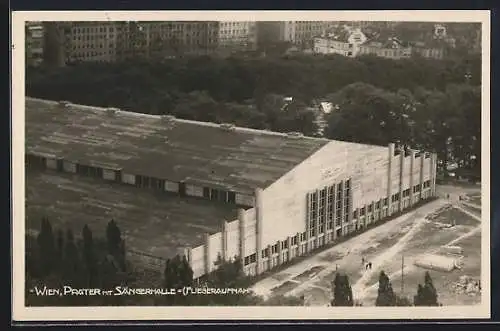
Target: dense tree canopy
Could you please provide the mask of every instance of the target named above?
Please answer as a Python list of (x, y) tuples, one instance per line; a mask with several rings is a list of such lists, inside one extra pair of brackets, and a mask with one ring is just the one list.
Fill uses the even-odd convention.
[[(112, 105), (141, 112), (150, 112), (153, 106), (159, 107), (164, 99), (178, 99), (179, 95), (185, 94), (195, 91), (206, 91), (216, 102), (231, 102), (242, 103), (259, 95), (270, 93), (291, 96), (308, 102), (315, 98), (320, 98), (355, 82), (363, 82), (392, 91), (400, 89), (415, 90), (418, 86), (430, 90), (445, 90), (448, 84), (457, 84), (465, 82), (464, 74), (471, 72), (471, 85), (479, 85), (481, 76), (480, 57), (465, 58), (461, 61), (436, 60), (413, 58), (395, 61), (371, 56), (360, 57), (355, 59), (340, 56), (297, 55), (281, 57), (251, 58), (234, 57), (227, 59), (212, 58), (207, 56), (182, 58), (151, 62), (83, 63), (58, 69), (38, 67), (28, 68), (27, 75), (27, 95), (59, 100), (64, 99), (76, 102), (106, 106)], [(161, 112), (170, 112), (172, 109), (160, 109)]]
[(444, 91), (434, 90), (427, 90), (421, 87), (413, 91), (402, 89), (395, 91), (384, 90), (365, 83), (358, 82), (345, 87), (335, 93), (328, 95), (327, 99), (337, 106), (338, 110), (331, 113), (327, 118), (328, 126), (326, 134), (329, 138), (334, 139), (380, 145), (385, 145), (391, 142), (399, 142), (414, 148), (437, 152), (439, 159), (443, 161), (443, 168), (450, 161), (458, 162), (460, 166), (480, 172), (481, 102), (481, 91), (479, 87), (466, 84), (448, 85)]

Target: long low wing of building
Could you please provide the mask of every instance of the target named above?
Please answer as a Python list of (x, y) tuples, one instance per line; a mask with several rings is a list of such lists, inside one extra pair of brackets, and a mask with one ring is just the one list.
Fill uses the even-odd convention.
[[(206, 200), (210, 203), (232, 205), (236, 217), (224, 216), (215, 231), (203, 231), (203, 243), (198, 246), (188, 241), (183, 243), (191, 246), (185, 252), (197, 278), (213, 270), (218, 257), (229, 259), (236, 257), (240, 258), (247, 274), (257, 274), (321, 246), (334, 242), (340, 237), (359, 231), (368, 225), (402, 211), (435, 194), (436, 155), (420, 151), (398, 148), (393, 144), (386, 146), (376, 146), (307, 137), (294, 133), (286, 134), (241, 128), (226, 124), (204, 123), (177, 119), (169, 116), (152, 116), (122, 111), (26, 98), (26, 162), (28, 167), (40, 166), (57, 171), (95, 177), (114, 187), (125, 184), (151, 189), (184, 199)], [(100, 195), (100, 202), (117, 198), (110, 195)], [(37, 191), (37, 183), (28, 181), (28, 188)], [(164, 236), (160, 227), (151, 235)], [(173, 219), (160, 215), (164, 222), (169, 223)], [(119, 199), (112, 204), (120, 209)], [(146, 194), (137, 189), (137, 195)], [(213, 217), (222, 217), (216, 212)]]

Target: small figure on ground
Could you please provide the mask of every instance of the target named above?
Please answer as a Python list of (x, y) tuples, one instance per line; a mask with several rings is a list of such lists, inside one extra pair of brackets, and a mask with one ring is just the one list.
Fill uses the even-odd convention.
[(372, 268), (372, 262), (369, 262), (368, 264), (370, 271)]
[(361, 264), (364, 265), (365, 265), (365, 259), (366, 258), (362, 257)]

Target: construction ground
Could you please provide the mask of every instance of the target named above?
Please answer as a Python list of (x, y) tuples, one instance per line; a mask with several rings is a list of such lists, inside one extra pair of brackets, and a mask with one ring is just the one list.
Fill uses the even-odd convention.
[[(355, 302), (364, 306), (373, 306), (377, 295), (379, 274), (382, 270), (389, 276), (394, 290), (398, 295), (406, 297), (412, 301), (419, 283), (423, 283), (425, 271), (429, 271), (438, 293), (438, 301), (444, 305), (468, 305), (480, 303), (481, 247), (481, 194), (479, 186), (439, 186), (437, 190), (440, 198), (393, 220), (371, 229), (357, 236), (315, 255), (305, 259), (258, 282), (253, 287), (254, 292), (265, 297), (280, 295), (295, 296), (304, 296), (307, 305), (316, 306), (329, 305), (332, 298), (332, 282), (337, 271), (345, 273), (349, 276)], [(373, 268), (366, 270), (366, 262), (371, 262)], [(451, 265), (446, 265), (446, 261), (452, 261)]]

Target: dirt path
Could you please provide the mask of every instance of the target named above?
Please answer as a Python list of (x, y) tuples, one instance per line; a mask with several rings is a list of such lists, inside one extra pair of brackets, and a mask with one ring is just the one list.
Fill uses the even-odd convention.
[(467, 210), (458, 204), (455, 204), (454, 207), (458, 209), (462, 212), (466, 214), (479, 222), (481, 222), (481, 217)]
[[(481, 226), (477, 226), (465, 234), (458, 237), (442, 246), (450, 246), (454, 245), (463, 240), (476, 234), (481, 231)], [(362, 293), (362, 295), (356, 300), (362, 300), (366, 294), (377, 289), (378, 287), (378, 281), (366, 287)], [(411, 259), (409, 265), (404, 267), (403, 272), (407, 273), (412, 271), (417, 268), (413, 265), (413, 259)], [(402, 269), (392, 273), (388, 275), (389, 279), (393, 279), (401, 275)], [(353, 291), (354, 294), (354, 288)]]
[(481, 205), (478, 204), (465, 201), (460, 201), (460, 203), (466, 206), (468, 206), (472, 208), (479, 209), (481, 209)]
[(419, 217), (413, 225), (411, 229), (402, 237), (401, 237), (397, 243), (388, 249), (383, 252), (371, 261), (374, 265), (373, 269), (367, 270), (359, 280), (352, 286), (353, 298), (358, 301), (362, 299), (365, 295), (366, 287), (366, 282), (375, 274), (379, 273), (384, 262), (392, 259), (403, 250), (406, 245), (413, 237), (422, 227), (427, 221), (424, 216), (418, 215)]

